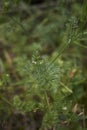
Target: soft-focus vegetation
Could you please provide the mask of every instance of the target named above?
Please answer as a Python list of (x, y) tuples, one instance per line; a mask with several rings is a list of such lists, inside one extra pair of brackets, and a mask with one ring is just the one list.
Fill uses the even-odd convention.
[(73, 1), (65, 0), (50, 0), (46, 1), (22, 0), (5, 0), (0, 2), (0, 65), (0, 129), (3, 130), (86, 130), (87, 128), (87, 90), (87, 27), (87, 4), (86, 0), (83, 1), (79, 0), (71, 0)]

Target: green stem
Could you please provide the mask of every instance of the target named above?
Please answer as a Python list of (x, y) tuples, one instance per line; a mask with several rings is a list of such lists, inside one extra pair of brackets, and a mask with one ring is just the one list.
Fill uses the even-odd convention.
[(48, 108), (49, 109), (50, 109), (50, 105), (47, 93), (45, 90), (45, 95)]
[(87, 49), (87, 46), (85, 45), (83, 45), (75, 41), (75, 44), (79, 46)]
[[(14, 86), (23, 85), (26, 81), (25, 79), (24, 81), (20, 81), (16, 83), (13, 83), (10, 85)], [(28, 81), (27, 81), (27, 83), (33, 83)]]
[(50, 65), (54, 63), (61, 55), (71, 42), (71, 38), (66, 44), (61, 45), (59, 49), (58, 48), (58, 53), (56, 57), (51, 61)]
[(73, 93), (73, 91), (64, 84), (61, 82), (60, 81), (60, 85), (62, 85), (68, 92)]

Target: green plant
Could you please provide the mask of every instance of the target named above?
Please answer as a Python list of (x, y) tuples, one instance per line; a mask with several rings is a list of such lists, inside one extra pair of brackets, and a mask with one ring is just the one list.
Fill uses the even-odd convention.
[[(25, 85), (23, 95), (14, 97), (14, 106), (19, 110), (23, 112), (32, 112), (32, 114), (37, 113), (37, 111), (41, 111), (43, 114), (42, 119), (42, 123), (41, 127), (44, 129), (57, 129), (58, 125), (61, 124), (62, 120), (65, 121), (67, 121), (67, 123), (73, 123), (73, 121), (78, 123), (79, 118), (78, 114), (75, 113), (77, 112), (73, 112), (73, 108), (75, 105), (79, 100), (83, 94), (83, 89), (81, 86), (78, 90), (78, 88), (84, 80), (81, 75), (75, 74), (78, 69), (76, 67), (74, 71), (73, 69), (75, 68), (70, 68), (70, 70), (67, 68), (71, 66), (71, 63), (68, 67), (63, 64), (58, 64), (56, 61), (59, 57), (69, 45), (73, 43), (77, 44), (77, 42), (76, 41), (81, 39), (83, 37), (84, 31), (82, 32), (80, 32), (77, 21), (73, 16), (72, 18), (68, 27), (67, 33), (69, 40), (61, 45), (59, 49), (58, 50), (58, 54), (50, 63), (49, 59), (48, 62), (39, 56), (38, 53), (35, 54), (31, 62), (26, 60), (26, 57), (20, 61), (20, 59), (18, 59), (19, 69), (18, 68), (19, 73), (24, 81), (21, 83)], [(83, 46), (79, 42), (78, 45)], [(62, 116), (63, 119), (61, 120), (60, 116)], [(82, 72), (79, 71), (78, 73), (80, 74)], [(66, 74), (66, 78), (65, 76), (64, 74)], [(26, 62), (26, 66), (25, 64)], [(71, 75), (70, 73), (71, 71)]]
[[(18, 95), (14, 96), (14, 105), (18, 111), (25, 113), (27, 112), (31, 112), (33, 116), (38, 111), (42, 112), (43, 113), (42, 120), (42, 125), (41, 127), (45, 129), (55, 128), (55, 130), (58, 126), (62, 121), (62, 120), (67, 121), (67, 123), (75, 121), (75, 117), (77, 122), (78, 122), (79, 116), (75, 113), (73, 112), (73, 108), (78, 101), (81, 97), (83, 93), (82, 91), (83, 89), (81, 86), (79, 89), (79, 87), (84, 80), (81, 75), (82, 75), (79, 69), (77, 68), (76, 67), (77, 74), (75, 75), (73, 71), (74, 68), (70, 67), (71, 65), (71, 63), (64, 65), (66, 63), (63, 63), (63, 62), (50, 64), (49, 60), (48, 59), (44, 59), (39, 56), (38, 52), (36, 52), (31, 61), (28, 61), (28, 59), (26, 57), (17, 59), (16, 61), (18, 64), (18, 68), (17, 70), (20, 75), (22, 79), (18, 84), (19, 85), (23, 85), (23, 93), (20, 94), (22, 95)], [(62, 116), (64, 116), (64, 119), (61, 119), (60, 116), (63, 118)], [(16, 84), (14, 83), (13, 85), (18, 85)], [(66, 73), (66, 78), (65, 76)]]
[[(15, 17), (10, 17), (13, 19), (9, 19), (9, 21), (3, 24), (0, 24), (4, 26), (0, 26), (1, 30), (0, 35), (3, 40), (5, 37), (5, 41), (1, 44), (5, 46), (9, 44), (12, 48), (9, 50), (3, 49), (2, 53), (4, 56), (3, 60), (5, 64), (4, 68), (1, 60), (0, 64), (2, 71), (0, 83), (0, 88), (1, 100), (0, 104), (1, 112), (3, 109), (5, 113), (8, 109), (8, 113), (13, 113), (17, 112), (22, 114), (29, 113), (33, 121), (35, 120), (35, 116), (38, 112), (41, 113), (41, 122), (38, 127), (44, 130), (52, 129), (55, 130), (60, 129), (58, 130), (65, 129), (76, 129), (76, 125), (78, 125), (77, 129), (83, 129), (79, 125), (80, 118), (82, 122), (85, 122), (84, 118), (86, 118), (84, 113), (83, 112), (84, 104), (79, 104), (80, 100), (84, 93), (83, 90), (83, 86), (86, 81), (86, 79), (82, 71), (80, 60), (80, 53), (78, 53), (76, 46), (84, 47), (87, 48), (86, 43), (85, 43), (87, 32), (85, 28), (86, 20), (86, 13), (78, 18), (76, 17), (71, 17), (69, 20), (69, 15), (72, 15), (67, 13), (67, 9), (62, 10), (62, 8), (54, 10), (54, 8), (47, 12), (42, 13), (38, 11), (33, 15), (25, 20), (21, 21), (21, 17), (18, 15)], [(9, 83), (7, 79), (8, 75), (4, 75), (8, 69), (11, 77)], [(47, 54), (49, 48), (53, 48), (50, 52), (52, 55), (50, 58)], [(44, 18), (40, 22), (37, 18), (44, 14)], [(63, 52), (67, 50), (74, 52), (76, 54), (65, 53)], [(10, 58), (11, 53), (15, 55), (13, 59)], [(67, 17), (68, 19), (68, 23), (66, 28), (64, 28), (65, 23), (67, 23)], [(35, 51), (35, 53), (31, 59), (32, 51)], [(39, 48), (40, 53), (35, 50)], [(83, 9), (85, 8), (85, 12), (87, 11), (85, 6)], [(80, 116), (81, 112), (84, 115)], [(84, 41), (84, 45), (83, 46), (82, 41)], [(31, 33), (29, 36), (29, 31)], [(45, 46), (43, 50), (43, 45)], [(47, 52), (44, 51), (47, 49)], [(6, 70), (3, 69), (6, 68)], [(73, 10), (73, 5), (72, 8)], [(85, 124), (84, 127), (85, 129)]]

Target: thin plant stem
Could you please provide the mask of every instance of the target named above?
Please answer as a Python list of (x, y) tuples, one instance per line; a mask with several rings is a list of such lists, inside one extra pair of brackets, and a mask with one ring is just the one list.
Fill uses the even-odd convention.
[(48, 97), (46, 92), (45, 90), (45, 95), (48, 108), (49, 109), (50, 109), (50, 105)]
[(51, 61), (50, 65), (54, 63), (61, 55), (65, 50), (71, 42), (71, 39), (69, 39), (69, 40), (66, 44), (60, 45), (62, 46), (58, 49), (58, 53), (56, 57)]
[(75, 41), (75, 44), (79, 46), (87, 49), (87, 46), (85, 45), (83, 45)]
[(73, 93), (73, 91), (69, 88), (67, 87), (69, 86), (67, 86), (61, 82), (60, 81), (60, 85), (62, 85), (68, 92)]

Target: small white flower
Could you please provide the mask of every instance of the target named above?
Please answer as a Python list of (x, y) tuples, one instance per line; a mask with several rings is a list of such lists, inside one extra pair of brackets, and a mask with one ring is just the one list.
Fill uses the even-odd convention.
[(32, 61), (33, 64), (36, 64), (36, 61)]
[(66, 110), (67, 110), (67, 107), (64, 107), (61, 109)]

